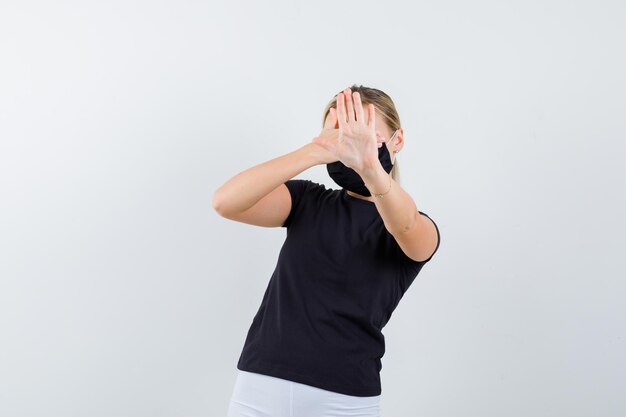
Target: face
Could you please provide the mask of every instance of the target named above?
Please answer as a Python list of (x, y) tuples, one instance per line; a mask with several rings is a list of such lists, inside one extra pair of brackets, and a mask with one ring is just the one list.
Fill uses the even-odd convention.
[[(390, 144), (388, 141), (394, 133), (394, 132), (385, 122), (380, 113), (376, 110), (375, 115), (375, 120), (377, 139), (378, 143), (386, 142), (383, 146), (387, 146), (391, 159), (392, 163), (395, 162), (396, 151), (399, 151), (403, 146), (403, 130), (400, 128)], [(369, 113), (367, 110), (367, 104), (363, 102), (365, 123), (369, 123)], [(334, 128), (338, 129), (338, 123), (336, 123)]]

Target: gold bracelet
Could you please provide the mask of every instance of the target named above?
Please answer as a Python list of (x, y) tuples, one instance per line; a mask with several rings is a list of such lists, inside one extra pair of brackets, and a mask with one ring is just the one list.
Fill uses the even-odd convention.
[(379, 194), (372, 193), (372, 194), (374, 197), (381, 198), (389, 192), (391, 188), (392, 179), (390, 175), (389, 177), (390, 182), (389, 184), (389, 188), (385, 193)]

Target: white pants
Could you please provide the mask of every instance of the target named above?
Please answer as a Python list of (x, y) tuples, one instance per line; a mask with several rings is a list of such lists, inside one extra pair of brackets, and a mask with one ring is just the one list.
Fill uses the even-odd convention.
[(276, 377), (244, 371), (237, 369), (237, 377), (228, 410), (228, 417), (342, 417), (346, 416), (355, 417), (380, 417), (380, 395), (363, 397), (347, 395)]

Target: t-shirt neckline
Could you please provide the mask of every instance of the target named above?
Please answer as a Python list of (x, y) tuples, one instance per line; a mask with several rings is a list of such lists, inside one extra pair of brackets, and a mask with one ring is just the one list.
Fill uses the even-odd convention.
[(348, 194), (346, 189), (342, 188), (341, 192), (345, 200), (366, 206), (370, 206), (371, 207), (376, 208), (376, 206), (375, 202), (366, 200), (356, 197), (352, 196)]

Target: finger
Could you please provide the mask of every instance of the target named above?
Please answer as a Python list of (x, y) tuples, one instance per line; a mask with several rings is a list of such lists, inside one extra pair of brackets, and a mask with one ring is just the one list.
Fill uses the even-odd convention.
[(329, 126), (333, 129), (336, 129), (337, 127), (337, 109), (335, 109), (331, 107), (330, 111), (332, 112), (333, 116), (333, 121), (331, 125)]
[(375, 108), (373, 104), (371, 102), (368, 106), (369, 122), (369, 126), (374, 133), (375, 131)]
[(364, 121), (364, 111), (362, 105), (360, 94), (358, 92), (354, 92), (353, 96), (354, 98), (354, 105), (356, 116), (357, 121)]
[(336, 121), (336, 113), (334, 113), (334, 109), (330, 108), (327, 116), (325, 120), (324, 127), (326, 129), (331, 129), (335, 127)]
[(338, 113), (337, 111), (339, 129), (344, 130), (347, 128), (347, 118), (345, 106), (345, 100), (344, 95), (343, 93), (339, 93), (337, 97), (337, 105)]
[(355, 122), (354, 106), (353, 105), (352, 94), (350, 88), (346, 88), (344, 91), (344, 95), (347, 103), (348, 121), (349, 122)]

